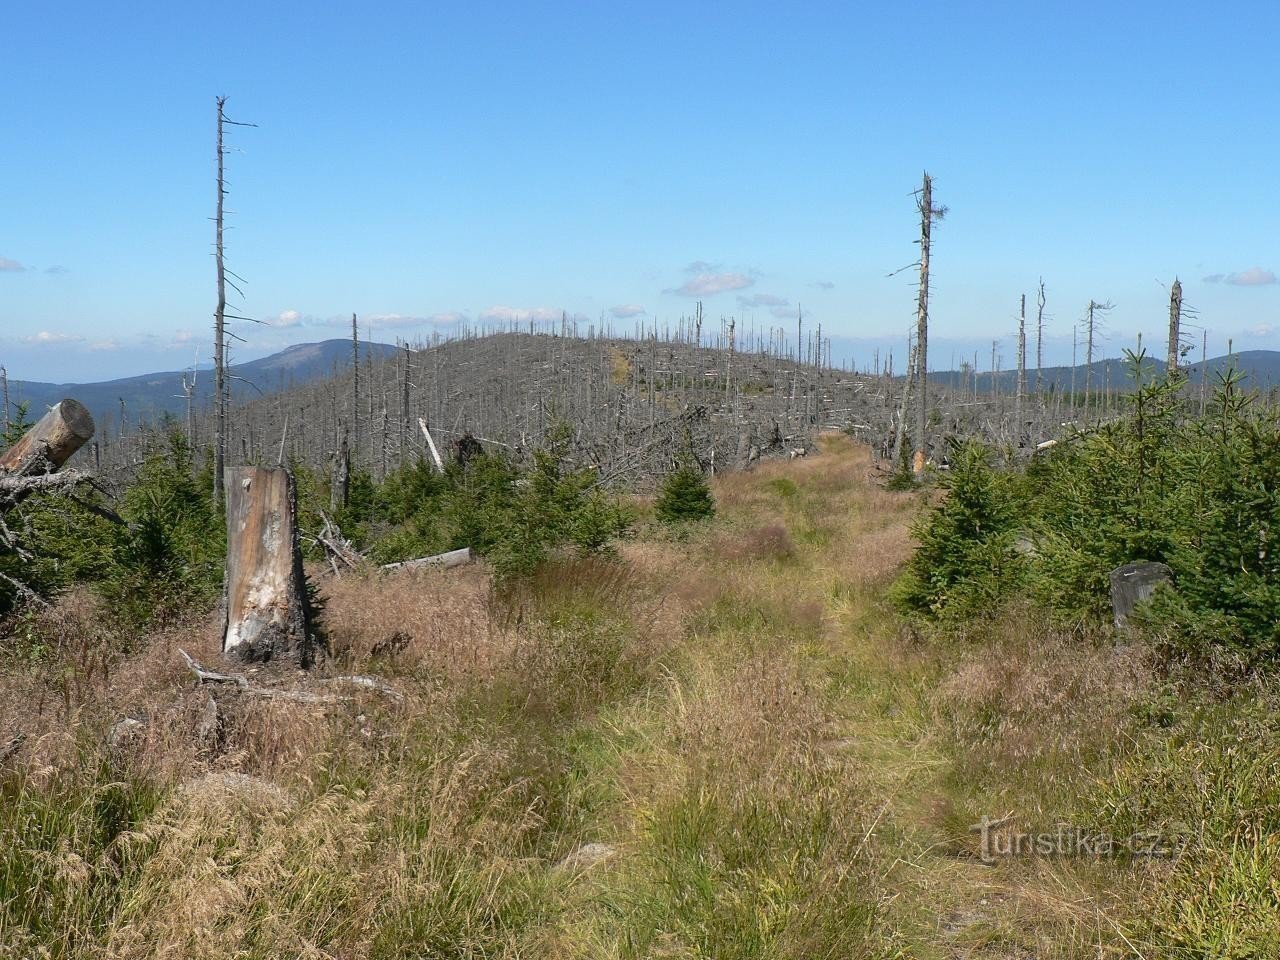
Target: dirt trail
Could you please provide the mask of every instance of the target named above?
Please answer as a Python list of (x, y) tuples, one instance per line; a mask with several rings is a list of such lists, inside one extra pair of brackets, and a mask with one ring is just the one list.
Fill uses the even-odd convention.
[(875, 811), (866, 839), (883, 865), (888, 925), (906, 956), (1011, 958), (1099, 956), (1115, 935), (1080, 875), (1044, 862), (985, 864), (978, 857), (978, 839), (966, 814), (953, 745), (946, 735), (946, 707), (938, 695), (965, 668), (953, 652), (937, 649), (901, 627), (889, 608), (885, 593), (911, 552), (910, 525), (922, 506), (917, 496), (886, 492), (873, 472), (869, 452), (838, 437), (825, 437), (818, 456), (803, 463), (779, 465), (724, 483), (719, 495), (734, 510), (740, 497), (748, 512), (760, 510), (759, 490), (779, 493), (786, 528), (799, 543), (793, 569), (770, 571), (789, 582), (797, 609), (820, 603), (823, 626), (819, 642), (796, 652), (831, 678), (830, 708), (838, 720), (824, 735), (822, 749), (852, 759)]

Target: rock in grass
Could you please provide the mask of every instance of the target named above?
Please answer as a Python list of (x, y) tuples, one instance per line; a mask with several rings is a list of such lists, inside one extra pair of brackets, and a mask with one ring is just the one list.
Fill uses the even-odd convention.
[(1115, 626), (1119, 628), (1124, 626), (1137, 604), (1150, 598), (1158, 584), (1171, 581), (1172, 570), (1165, 563), (1144, 561), (1125, 564), (1110, 571), (1110, 587)]
[(583, 845), (570, 853), (559, 862), (558, 868), (580, 872), (585, 871), (613, 856), (616, 851), (614, 845), (598, 842), (591, 842)]

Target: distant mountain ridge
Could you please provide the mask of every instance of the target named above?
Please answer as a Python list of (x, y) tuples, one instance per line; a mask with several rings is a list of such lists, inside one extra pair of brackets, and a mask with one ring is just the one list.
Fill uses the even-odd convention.
[[(1217, 376), (1231, 367), (1245, 376), (1243, 388), (1267, 390), (1280, 386), (1280, 351), (1250, 349), (1184, 366), (1191, 383), (1198, 384), (1207, 368), (1210, 388), (1217, 382)], [(1130, 366), (1126, 360), (1113, 358), (1092, 363), (1092, 389), (1100, 390), (1107, 386), (1114, 390), (1127, 390), (1133, 387)], [(1071, 389), (1073, 369), (1075, 390), (1080, 391), (1084, 388), (1088, 365), (1082, 364), (1075, 367), (1067, 366), (1045, 367), (1039, 373), (1045, 389), (1064, 391)], [(998, 372), (994, 379), (1001, 393), (1013, 393), (1017, 388), (1017, 368)], [(940, 383), (960, 383), (961, 371), (931, 371), (930, 381)], [(1162, 376), (1167, 368), (1163, 360), (1148, 358), (1144, 366), (1144, 377)], [(990, 371), (978, 371), (977, 380), (978, 392), (991, 392), (993, 378)], [(1037, 373), (1029, 366), (1027, 372), (1028, 389), (1034, 389)]]
[[(185, 414), (186, 405), (182, 378), (191, 376), (191, 370), (159, 372), (101, 382), (83, 383), (51, 383), (11, 380), (9, 384), (10, 404), (28, 403), (32, 419), (65, 397), (73, 397), (87, 406), (98, 422), (118, 421), (122, 399), (129, 423), (154, 422), (166, 413), (177, 416)], [(333, 339), (321, 342), (294, 345), (268, 356), (229, 367), (231, 396), (234, 403), (261, 394), (270, 394), (329, 375), (336, 369), (350, 368), (352, 360), (351, 340)], [(192, 397), (198, 410), (212, 399), (213, 376), (211, 369), (196, 369), (196, 388)], [(360, 361), (389, 357), (395, 354), (397, 347), (380, 343), (360, 343)]]

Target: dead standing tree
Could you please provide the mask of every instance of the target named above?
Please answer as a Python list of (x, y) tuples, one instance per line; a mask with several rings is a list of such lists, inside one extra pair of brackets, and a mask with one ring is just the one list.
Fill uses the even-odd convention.
[(1024, 421), (1024, 404), (1027, 384), (1026, 373), (1026, 297), (1024, 293), (1020, 298), (1020, 306), (1018, 330), (1018, 368), (1015, 401), (1015, 416), (1017, 425), (1015, 439), (1017, 443), (1021, 445), (1026, 425)]
[(928, 422), (927, 355), (929, 290), (929, 279), (931, 248), (931, 228), (934, 221), (940, 220), (946, 215), (946, 207), (935, 207), (932, 200), (932, 179), (926, 171), (923, 175), (922, 186), (916, 195), (921, 226), (916, 343), (913, 373), (917, 394), (915, 453), (913, 460), (913, 473), (918, 481), (923, 478), (928, 449), (927, 436)]
[(1042, 395), (1043, 387), (1043, 339), (1046, 298), (1044, 279), (1040, 277), (1037, 295), (1037, 312), (1036, 353), (1036, 369), (1035, 390), (1038, 395)]
[(1090, 401), (1092, 387), (1093, 365), (1095, 342), (1100, 333), (1102, 315), (1114, 308), (1112, 303), (1099, 303), (1091, 299), (1088, 304), (1086, 318), (1086, 359), (1084, 404), (1086, 412)]
[(1182, 287), (1179, 280), (1175, 278), (1170, 295), (1169, 324), (1167, 354), (1167, 370), (1170, 377), (1176, 376), (1179, 372), (1181, 327), (1181, 323), (1183, 311), (1183, 298)]
[(236, 275), (225, 266), (224, 225), (225, 199), (227, 195), (225, 179), (225, 151), (224, 126), (257, 126), (253, 124), (230, 120), (225, 113), (226, 96), (218, 96), (216, 100), (216, 196), (215, 225), (215, 254), (217, 297), (214, 318), (215, 333), (214, 352), (214, 398), (215, 420), (213, 495), (215, 502), (221, 503), (224, 497), (227, 441), (227, 415), (229, 399), (226, 367), (227, 319), (249, 319), (226, 313), (228, 284), (241, 293), (235, 284), (227, 279), (227, 274)]
[(243, 660), (264, 661), (287, 656), (306, 668), (313, 660), (308, 602), (297, 527), (296, 490), (293, 474), (285, 468), (244, 467), (236, 471), (228, 488), (227, 505), (226, 616), (223, 638), (223, 653)]

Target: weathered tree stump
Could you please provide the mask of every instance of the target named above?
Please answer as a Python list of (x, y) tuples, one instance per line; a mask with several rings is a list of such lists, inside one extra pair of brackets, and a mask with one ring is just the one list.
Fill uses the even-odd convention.
[(1151, 597), (1157, 585), (1171, 580), (1172, 572), (1168, 566), (1159, 562), (1133, 562), (1118, 567), (1110, 572), (1110, 587), (1115, 626), (1119, 628), (1124, 626), (1137, 604)]
[(226, 617), (223, 640), (223, 653), (243, 660), (264, 661), (283, 656), (293, 658), (302, 666), (309, 666), (313, 659), (308, 606), (296, 518), (296, 487), (290, 470), (246, 467), (234, 471), (227, 486)]
[(19, 477), (55, 472), (94, 434), (94, 421), (88, 410), (78, 401), (67, 398), (55, 405), (20, 439), (0, 455), (0, 474)]

